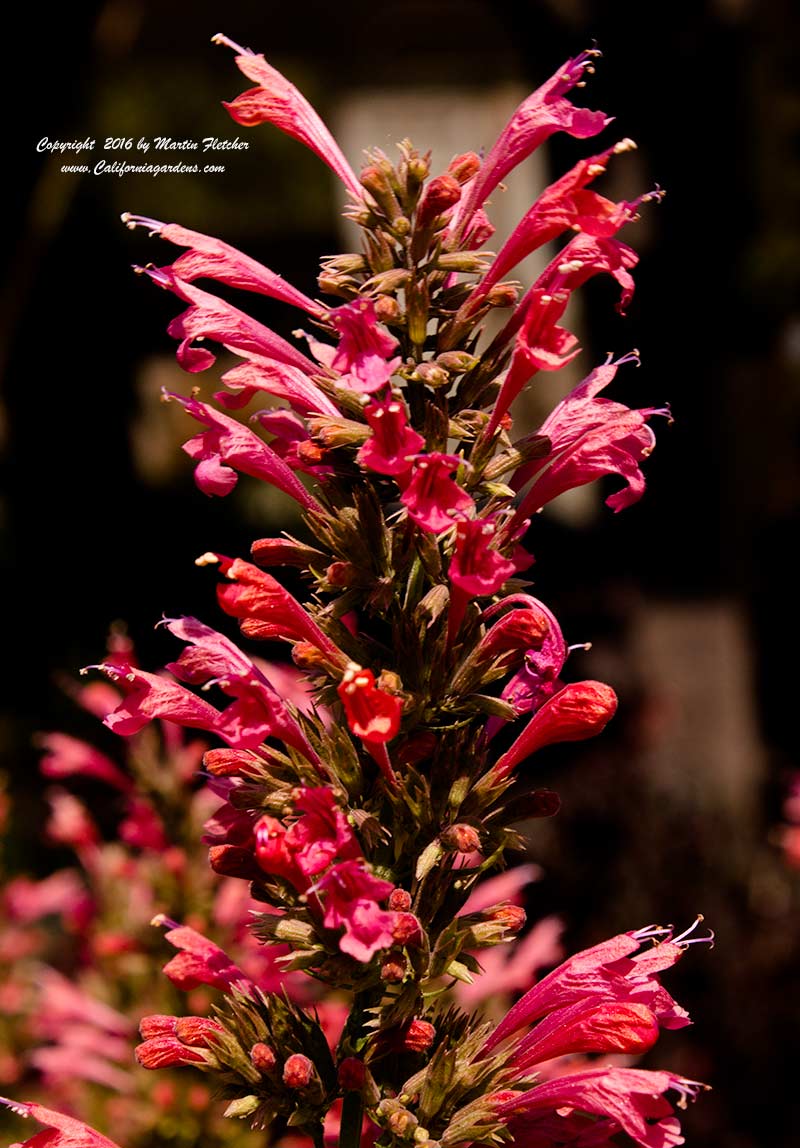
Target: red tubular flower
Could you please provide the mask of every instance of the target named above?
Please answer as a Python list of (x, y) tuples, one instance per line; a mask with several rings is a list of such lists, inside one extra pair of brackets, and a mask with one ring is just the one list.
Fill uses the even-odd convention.
[(492, 544), (496, 535), (496, 524), (493, 518), (462, 519), (456, 524), (455, 545), (448, 572), (450, 582), (469, 598), (493, 595), (498, 592), (506, 580), (518, 570), (517, 563), (504, 557)]
[(562, 664), (566, 657), (567, 650), (560, 626), (553, 613), (539, 600), (527, 594), (517, 594), (508, 596), (484, 610), (483, 617), (487, 623), (501, 611), (505, 611), (489, 628), (477, 647), (479, 661), (489, 660), (507, 654), (510, 665), (519, 664), (525, 652), (546, 646), (552, 649), (554, 658), (557, 651), (563, 651)]
[(513, 402), (534, 374), (541, 370), (557, 370), (565, 366), (576, 357), (580, 349), (577, 345), (578, 340), (572, 333), (556, 324), (569, 302), (569, 295), (562, 291), (552, 294), (542, 291), (533, 291), (515, 342), (511, 362), (503, 381), (487, 427), (487, 434), (493, 434)]
[(76, 1118), (57, 1112), (34, 1102), (21, 1102), (0, 1097), (0, 1102), (21, 1117), (31, 1117), (47, 1127), (48, 1131), (40, 1131), (21, 1144), (17, 1148), (119, 1148), (116, 1143)]
[(289, 849), (286, 842), (287, 828), (281, 821), (274, 817), (266, 815), (259, 819), (255, 828), (255, 851), (257, 863), (263, 872), (281, 877), (302, 893), (308, 888), (309, 880), (302, 871), (293, 852)]
[[(509, 1036), (551, 1014), (578, 1005), (586, 1008), (605, 1001), (628, 1002), (645, 1005), (655, 1016), (661, 1026), (670, 1030), (690, 1024), (688, 1015), (661, 985), (656, 974), (676, 964), (687, 947), (686, 934), (673, 940), (671, 930), (652, 927), (621, 934), (570, 956), (530, 989), (512, 1008), (495, 1028), (483, 1047), (482, 1055), (489, 1054)], [(642, 948), (650, 940), (659, 941), (654, 947)]]
[(401, 500), (407, 508), (410, 517), (424, 530), (439, 534), (453, 526), (455, 513), (466, 515), (474, 509), (474, 502), (467, 492), (448, 476), (460, 466), (463, 461), (459, 456), (433, 452), (416, 456), (413, 463), (412, 476), (402, 496)]
[(703, 1086), (668, 1072), (618, 1068), (596, 1068), (550, 1080), (512, 1098), (505, 1097), (494, 1106), (497, 1117), (507, 1123), (514, 1137), (528, 1143), (528, 1128), (535, 1132), (536, 1117), (540, 1114), (556, 1114), (562, 1109), (576, 1110), (609, 1119), (614, 1122), (614, 1130), (622, 1129), (640, 1148), (671, 1148), (684, 1142), (672, 1106), (663, 1096), (670, 1088), (680, 1093), (680, 1105), (685, 1107), (686, 1097), (694, 1099)]
[(428, 227), (434, 223), (436, 219), (454, 206), (461, 197), (461, 184), (452, 174), (446, 173), (429, 181), (416, 210), (416, 226), (420, 229)]
[(104, 673), (119, 686), (125, 696), (121, 704), (103, 719), (103, 725), (126, 737), (135, 734), (154, 718), (162, 718), (187, 727), (213, 730), (217, 728), (219, 713), (215, 708), (183, 687), (161, 676), (127, 666), (119, 666), (107, 662), (85, 668), (96, 669)]
[(195, 472), (195, 481), (200, 490), (209, 495), (223, 496), (229, 494), (237, 482), (237, 471), (262, 480), (287, 494), (306, 510), (321, 510), (320, 505), (275, 451), (250, 430), (234, 419), (193, 398), (187, 398), (165, 390), (165, 398), (179, 402), (189, 415), (209, 428), (183, 444), (183, 451), (198, 463)]
[(556, 131), (562, 131), (581, 139), (595, 135), (610, 122), (604, 113), (576, 107), (565, 97), (581, 80), (584, 72), (592, 70), (592, 60), (598, 53), (589, 51), (569, 60), (547, 81), (520, 104), (504, 128), (467, 190), (458, 213), (459, 230), (468, 223), (474, 211), (481, 207), (491, 193), (513, 168), (519, 164)]
[(514, 518), (526, 518), (561, 493), (605, 475), (619, 474), (627, 485), (606, 499), (606, 503), (617, 512), (637, 501), (644, 494), (645, 482), (639, 463), (652, 452), (656, 437), (646, 421), (656, 414), (670, 416), (667, 408), (632, 409), (622, 404), (597, 396), (613, 379), (620, 364), (632, 361), (638, 363), (638, 355), (634, 353), (616, 361), (609, 361), (597, 368), (558, 405), (539, 430), (550, 439), (551, 449), (547, 455), (520, 468), (513, 481), (518, 490), (532, 480), (532, 484), (520, 503)]
[(607, 237), (615, 234), (624, 223), (632, 219), (641, 201), (616, 203), (585, 189), (586, 185), (603, 173), (611, 156), (635, 148), (635, 143), (626, 139), (597, 155), (580, 160), (570, 171), (547, 188), (523, 217), (493, 261), (489, 270), (470, 296), (467, 308), (472, 311), (491, 288), (536, 249), (549, 242), (568, 229), (585, 232), (589, 235)]
[(227, 992), (232, 986), (249, 995), (255, 992), (255, 985), (238, 966), (234, 964), (223, 950), (194, 929), (187, 926), (181, 926), (160, 914), (153, 919), (152, 925), (168, 927), (164, 938), (180, 952), (163, 967), (163, 971), (176, 987), (186, 992), (201, 985), (207, 985)]
[(425, 445), (424, 437), (409, 426), (405, 404), (394, 399), (373, 401), (364, 408), (364, 414), (373, 434), (357, 453), (357, 460), (361, 466), (378, 473), (395, 477), (401, 487), (406, 485), (406, 477), (412, 468), (412, 459)]
[(341, 375), (340, 384), (359, 393), (370, 394), (384, 386), (402, 361), (400, 357), (389, 358), (398, 347), (398, 341), (377, 323), (374, 304), (371, 299), (361, 298), (351, 303), (344, 304), (329, 313), (329, 319), (339, 333), (339, 342), (330, 360), (330, 366)]
[(340, 410), (308, 376), (305, 371), (284, 362), (257, 355), (245, 354), (245, 361), (238, 364), (221, 376), (221, 381), (229, 390), (215, 393), (214, 398), (227, 409), (239, 409), (247, 404), (255, 395), (264, 393), (287, 400), (294, 409), (304, 416), (310, 414), (326, 414), (336, 418), (340, 416)]
[(311, 878), (319, 874), (335, 860), (347, 860), (361, 857), (361, 849), (342, 808), (336, 802), (330, 787), (315, 787), (302, 787), (294, 794), (294, 805), (304, 813), (287, 831), (285, 841), (286, 845), (304, 876)]
[(213, 1056), (207, 1056), (203, 1050), (213, 1049), (215, 1036), (225, 1032), (224, 1027), (214, 1019), (196, 1016), (180, 1017), (157, 1015), (142, 1018), (139, 1031), (144, 1039), (135, 1049), (136, 1059), (141, 1066), (151, 1070), (166, 1067), (199, 1064), (209, 1065), (215, 1063)]
[(344, 705), (349, 727), (354, 734), (370, 745), (382, 745), (393, 739), (399, 731), (402, 709), (402, 701), (394, 695), (377, 687), (371, 670), (362, 668), (354, 663), (350, 663), (337, 690)]
[(236, 700), (220, 713), (214, 728), (229, 744), (242, 749), (255, 748), (268, 737), (274, 736), (297, 749), (316, 763), (318, 758), (279, 695), (261, 671), (233, 642), (195, 618), (187, 617), (179, 619), (165, 619), (163, 623), (172, 634), (189, 644), (177, 660), (166, 667), (181, 680), (194, 685), (216, 684), (222, 691)]
[(617, 698), (613, 690), (604, 683), (589, 680), (568, 685), (547, 700), (530, 720), (526, 727), (509, 749), (495, 763), (491, 773), (498, 778), (504, 778), (522, 761), (544, 746), (565, 741), (577, 741), (587, 739), (601, 732), (616, 712)]
[(388, 897), (394, 888), (393, 883), (374, 877), (363, 860), (347, 860), (333, 866), (315, 885), (315, 890), (324, 896), (325, 911), (323, 921), (325, 927), (334, 929), (345, 928), (339, 943), (341, 951), (364, 963), (369, 962), (378, 950), (391, 947), (394, 942), (393, 930), (396, 914), (389, 910), (381, 909), (378, 902)]
[(191, 283), (200, 278), (209, 278), (230, 286), (250, 291), (283, 301), (318, 317), (324, 309), (277, 274), (225, 242), (172, 223), (166, 223), (126, 212), (122, 216), (122, 221), (131, 230), (138, 226), (147, 228), (149, 232), (188, 250), (175, 259), (169, 269), (184, 282)]
[(318, 114), (298, 90), (278, 71), (266, 62), (264, 56), (242, 48), (223, 35), (219, 34), (213, 37), (214, 43), (231, 47), (236, 53), (236, 64), (246, 77), (258, 85), (244, 92), (229, 103), (222, 103), (236, 122), (245, 126), (252, 126), (268, 122), (306, 146), (334, 171), (357, 201), (363, 200), (363, 189), (331, 134)]
[(509, 1062), (522, 1076), (535, 1065), (550, 1059), (570, 1054), (603, 1053), (644, 1054), (656, 1043), (659, 1033), (658, 1020), (647, 1005), (633, 1002), (608, 1002), (587, 1004), (581, 1000), (575, 1004), (555, 1011), (546, 1017), (515, 1047)]
[(271, 575), (242, 560), (209, 553), (197, 561), (204, 563), (218, 562), (221, 571), (233, 584), (218, 586), (218, 598), (223, 611), (240, 620), (242, 632), (251, 637), (308, 642), (336, 664), (343, 665), (346, 661), (345, 655), (324, 633), (300, 603)]
[(158, 285), (171, 291), (191, 306), (170, 322), (167, 333), (181, 341), (177, 354), (178, 361), (185, 370), (195, 373), (208, 369), (216, 360), (216, 356), (206, 348), (192, 346), (195, 339), (212, 339), (237, 354), (260, 356), (288, 364), (304, 372), (316, 373), (317, 366), (294, 347), (268, 328), (232, 305), (211, 294), (183, 281), (169, 268), (142, 268), (144, 272)]

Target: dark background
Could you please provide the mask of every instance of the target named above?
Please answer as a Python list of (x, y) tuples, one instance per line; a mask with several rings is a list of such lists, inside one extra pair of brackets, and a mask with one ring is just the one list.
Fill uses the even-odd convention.
[[(718, 946), (684, 960), (673, 982), (698, 1022), (687, 1038), (664, 1037), (655, 1062), (713, 1082), (716, 1090), (685, 1119), (690, 1144), (734, 1148), (793, 1145), (800, 1115), (789, 1071), (798, 1051), (799, 884), (779, 848), (782, 797), (796, 767), (796, 563), (792, 557), (800, 497), (800, 168), (799, 7), (788, 0), (720, 0), (657, 7), (608, 2), (482, 2), (174, 5), (114, 0), (50, 11), (16, 10), (7, 33), (4, 252), (8, 268), (0, 319), (4, 355), (4, 501), (8, 706), (2, 729), (12, 786), (25, 819), (38, 820), (34, 730), (81, 725), (55, 685), (56, 675), (100, 658), (109, 622), (124, 618), (150, 667), (171, 655), (151, 626), (162, 614), (195, 613), (213, 622), (211, 582), (192, 566), (205, 548), (238, 553), (276, 526), (246, 494), (211, 502), (194, 490), (173, 439), (163, 450), (151, 399), (155, 381), (188, 387), (168, 364), (175, 345), (163, 331), (177, 303), (130, 274), (130, 262), (171, 259), (167, 247), (125, 231), (117, 217), (126, 208), (226, 237), (312, 294), (318, 257), (336, 250), (335, 201), (318, 160), (268, 127), (247, 134), (249, 152), (221, 154), (225, 177), (68, 177), (34, 149), (38, 138), (236, 135), (220, 103), (246, 87), (227, 52), (208, 42), (218, 30), (267, 56), (325, 113), (342, 96), (372, 86), (487, 86), (511, 79), (533, 88), (594, 39), (605, 53), (582, 101), (618, 117), (611, 132), (636, 138), (646, 187), (657, 181), (669, 196), (647, 219), (635, 297), (626, 320), (614, 316), (609, 284), (592, 284), (585, 295), (590, 355), (641, 347), (645, 367), (620, 381), (614, 396), (638, 405), (671, 402), (676, 424), (660, 431), (644, 501), (618, 517), (603, 513), (578, 530), (553, 520), (536, 525), (537, 591), (557, 610), (572, 641), (594, 640), (592, 672), (607, 676), (623, 696), (622, 715), (601, 745), (551, 753), (542, 768), (566, 799), (556, 825), (536, 831), (535, 851), (549, 874), (536, 890), (534, 911), (562, 913), (576, 946), (655, 919), (691, 919), (699, 908), (718, 931)], [(721, 748), (706, 770), (680, 710), (699, 688), (710, 700), (703, 744), (716, 713), (752, 707), (754, 742), (729, 787)], [(746, 673), (732, 685), (726, 644), (708, 648), (709, 618), (741, 643)], [(674, 618), (696, 638), (682, 663), (648, 628), (655, 617), (668, 638)], [(19, 864), (44, 871), (51, 862), (30, 831), (12, 841)], [(550, 145), (550, 169), (561, 172), (587, 148), (561, 135)], [(294, 319), (278, 306), (257, 299), (252, 310), (287, 336)]]

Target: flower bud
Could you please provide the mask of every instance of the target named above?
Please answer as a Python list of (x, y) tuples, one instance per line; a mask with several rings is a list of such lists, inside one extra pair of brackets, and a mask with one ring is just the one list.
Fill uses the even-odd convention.
[(370, 193), (375, 201), (391, 222), (402, 215), (402, 210), (386, 173), (376, 166), (370, 165), (361, 170), (360, 177), (360, 182)]
[(484, 919), (501, 924), (508, 932), (516, 934), (522, 929), (526, 921), (526, 913), (522, 907), (508, 903), (502, 903), (485, 910)]
[(178, 1066), (190, 1064), (209, 1064), (208, 1054), (194, 1048), (188, 1047), (181, 1043), (176, 1036), (163, 1035), (149, 1038), (135, 1048), (135, 1056), (138, 1063), (146, 1069), (153, 1070), (165, 1067)]
[(458, 823), (445, 828), (440, 835), (440, 840), (446, 848), (465, 854), (476, 852), (480, 849), (480, 836), (478, 832), (473, 826), (463, 823)]
[(204, 768), (210, 773), (218, 777), (236, 776), (239, 772), (243, 763), (247, 760), (247, 756), (238, 750), (221, 748), (207, 751), (203, 757)]
[(294, 1089), (301, 1089), (307, 1087), (315, 1074), (313, 1063), (308, 1057), (302, 1054), (293, 1054), (286, 1061), (283, 1068), (283, 1080), (287, 1087)]
[(146, 1040), (156, 1036), (170, 1035), (174, 1034), (178, 1018), (174, 1016), (161, 1014), (153, 1014), (142, 1018), (139, 1025), (139, 1031), (142, 1038)]
[(392, 930), (393, 939), (400, 945), (420, 945), (423, 935), (421, 924), (415, 915), (409, 912), (397, 912)]
[(192, 1016), (180, 1017), (176, 1022), (175, 1034), (182, 1043), (190, 1047), (201, 1048), (213, 1047), (214, 1038), (225, 1031), (223, 1025), (211, 1018)]
[(459, 183), (452, 175), (444, 174), (431, 180), (427, 186), (417, 209), (416, 224), (419, 229), (427, 228), (435, 222), (437, 218), (457, 203), (461, 196), (461, 188)]
[(341, 1061), (338, 1067), (338, 1081), (341, 1088), (345, 1091), (359, 1091), (363, 1088), (366, 1078), (366, 1068), (363, 1061), (356, 1057), (347, 1057)]
[(408, 963), (406, 957), (400, 952), (392, 951), (382, 958), (380, 972), (381, 980), (388, 984), (401, 983), (407, 973)]
[(251, 851), (240, 846), (225, 844), (210, 847), (208, 856), (211, 869), (222, 876), (235, 877), (246, 880), (254, 880), (261, 876), (261, 871), (255, 861)]
[(474, 177), (480, 169), (481, 165), (480, 157), (475, 152), (469, 152), (455, 156), (448, 165), (447, 172), (462, 185)]
[(474, 368), (479, 362), (478, 358), (463, 351), (448, 351), (438, 356), (435, 361), (439, 365), (452, 374), (457, 374), (464, 373)]
[(483, 302), (492, 307), (498, 307), (500, 308), (513, 306), (517, 301), (519, 293), (519, 287), (511, 283), (499, 283), (490, 289), (485, 296)]
[(395, 888), (390, 895), (388, 901), (388, 905), (390, 909), (398, 912), (404, 912), (410, 909), (412, 899), (410, 895), (407, 891), (400, 888)]
[(380, 295), (375, 302), (375, 314), (378, 321), (382, 323), (389, 323), (396, 322), (400, 315), (400, 307), (396, 299), (389, 295)]
[(450, 385), (450, 377), (448, 372), (440, 366), (432, 362), (426, 362), (418, 365), (414, 373), (414, 378), (418, 379), (427, 385), (435, 388)]
[(431, 1048), (436, 1035), (436, 1031), (433, 1025), (419, 1018), (414, 1018), (404, 1031), (402, 1038), (402, 1046), (406, 1051), (425, 1052)]
[(346, 588), (352, 584), (356, 573), (355, 569), (351, 563), (343, 561), (335, 561), (328, 566), (325, 573), (325, 580), (329, 587), (342, 588)]
[(309, 440), (305, 440), (297, 444), (297, 458), (306, 465), (312, 466), (322, 464), (325, 459), (325, 450), (315, 443)]
[(260, 1072), (265, 1073), (271, 1072), (274, 1068), (276, 1064), (276, 1057), (275, 1053), (271, 1047), (265, 1043), (258, 1042), (252, 1046), (250, 1053), (250, 1059), (253, 1064)]

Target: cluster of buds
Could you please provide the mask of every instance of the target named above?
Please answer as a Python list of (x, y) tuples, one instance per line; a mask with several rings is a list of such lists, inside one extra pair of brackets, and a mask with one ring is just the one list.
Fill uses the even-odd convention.
[[(558, 370), (578, 355), (577, 338), (559, 324), (573, 292), (597, 274), (609, 275), (621, 286), (620, 310), (631, 300), (637, 255), (617, 234), (656, 193), (617, 203), (587, 188), (631, 143), (628, 139), (580, 162), (541, 195), (494, 257), (480, 250), (494, 231), (485, 210), (494, 189), (554, 132), (591, 138), (610, 122), (603, 113), (575, 106), (569, 95), (593, 69), (595, 51), (573, 58), (517, 108), (484, 160), (468, 152), (431, 177), (431, 159), (404, 140), (397, 163), (375, 150), (357, 176), (314, 109), (265, 59), (218, 36), (255, 86), (225, 106), (239, 125), (271, 123), (312, 149), (341, 180), (350, 198), (346, 213), (361, 229), (362, 250), (325, 261), (318, 288), (336, 304), (309, 298), (232, 246), (179, 225), (127, 214), (124, 219), (183, 249), (170, 265), (139, 269), (187, 308), (169, 324), (181, 366), (196, 375), (214, 366), (213, 342), (238, 358), (212, 397), (168, 395), (203, 429), (185, 443), (201, 491), (226, 496), (242, 474), (276, 487), (296, 501), (308, 538), (264, 538), (253, 544), (252, 562), (207, 552), (197, 562), (219, 572), (218, 602), (248, 640), (285, 641), (314, 698), (304, 709), (283, 696), (260, 659), (196, 618), (169, 619), (165, 628), (185, 645), (166, 676), (111, 661), (97, 666), (125, 695), (105, 724), (130, 737), (155, 718), (216, 734), (228, 747), (207, 753), (205, 766), (223, 803), (205, 830), (214, 870), (246, 881), (262, 907), (252, 926), (263, 943), (288, 946), (284, 965), (348, 996), (349, 1006), (338, 1027), (257, 987), (209, 941), (168, 921), (174, 983), (209, 985), (225, 995), (213, 1018), (158, 1016), (144, 1020), (138, 1056), (143, 1065), (190, 1064), (217, 1075), (231, 1115), (307, 1135), (317, 1146), (333, 1120), (339, 1145), (491, 1145), (507, 1134), (532, 1144), (609, 1143), (620, 1131), (645, 1148), (681, 1143), (667, 1090), (692, 1097), (701, 1086), (668, 1073), (619, 1068), (580, 1057), (645, 1052), (661, 1030), (689, 1022), (657, 979), (691, 943), (668, 928), (626, 933), (571, 958), (531, 989), (493, 1029), (453, 1006), (449, 989), (482, 976), (476, 952), (514, 941), (525, 920), (513, 902), (471, 909), (468, 901), (482, 877), (525, 846), (516, 823), (556, 812), (556, 795), (532, 787), (536, 755), (549, 745), (598, 735), (617, 710), (612, 687), (568, 672), (569, 648), (554, 615), (521, 577), (534, 561), (526, 545), (532, 516), (563, 492), (607, 475), (623, 483), (606, 501), (619, 512), (645, 491), (641, 464), (655, 445), (650, 420), (667, 408), (630, 408), (603, 395), (630, 355), (598, 365), (555, 409), (535, 434), (514, 439), (512, 404), (538, 372)], [(314, 329), (301, 348), (196, 283), (201, 278), (298, 307)], [(564, 235), (568, 240), (527, 292), (507, 277), (530, 252)], [(266, 569), (289, 565), (303, 572), (310, 592), (303, 602)], [(272, 405), (250, 417), (267, 439), (236, 414), (265, 396)], [(497, 335), (485, 339), (482, 324), (490, 310), (502, 315)]]

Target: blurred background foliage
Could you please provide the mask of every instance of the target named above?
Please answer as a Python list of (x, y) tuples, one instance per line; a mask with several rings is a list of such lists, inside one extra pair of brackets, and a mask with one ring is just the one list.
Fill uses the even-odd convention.
[[(593, 641), (580, 673), (609, 679), (622, 696), (621, 716), (597, 744), (548, 750), (535, 767), (565, 800), (557, 821), (534, 829), (534, 854), (547, 873), (533, 893), (532, 914), (561, 913), (571, 948), (653, 920), (688, 922), (699, 909), (718, 932), (717, 950), (695, 954), (676, 971), (674, 990), (696, 1015), (696, 1028), (661, 1044), (657, 1061), (716, 1086), (686, 1119), (687, 1137), (697, 1148), (790, 1148), (800, 1121), (796, 1091), (784, 1087), (800, 1049), (800, 877), (782, 843), (782, 801), (796, 770), (796, 567), (790, 553), (800, 514), (800, 9), (789, 0), (700, 0), (655, 8), (608, 0), (429, 0), (425, 2), (158, 4), (150, 0), (109, 0), (54, 9), (15, 8), (7, 36), (17, 58), (5, 78), (13, 149), (5, 142), (5, 284), (0, 329), (4, 360), (3, 562), (6, 574), (8, 689), (2, 736), (15, 815), (5, 850), (12, 867), (44, 875), (60, 860), (37, 836), (42, 810), (33, 732), (74, 726), (75, 716), (53, 682), (58, 674), (99, 659), (109, 623), (123, 618), (149, 666), (172, 656), (152, 624), (162, 615), (192, 613), (215, 622), (211, 583), (192, 562), (205, 549), (244, 554), (252, 538), (295, 526), (284, 503), (266, 501), (245, 481), (227, 500), (209, 501), (192, 487), (180, 413), (156, 404), (160, 386), (189, 390), (164, 330), (176, 303), (130, 274), (130, 263), (171, 259), (167, 247), (121, 227), (118, 214), (127, 209), (224, 237), (314, 295), (317, 260), (339, 247), (337, 190), (316, 158), (275, 130), (237, 131), (220, 105), (245, 87), (228, 54), (208, 42), (217, 30), (267, 55), (332, 122), (375, 96), (471, 91), (491, 100), (504, 85), (530, 89), (594, 39), (605, 53), (584, 100), (618, 117), (606, 137), (637, 139), (635, 180), (665, 186), (669, 196), (628, 239), (643, 254), (628, 318), (615, 316), (609, 286), (590, 284), (581, 310), (585, 370), (611, 350), (642, 349), (643, 369), (621, 373), (615, 397), (635, 405), (671, 403), (676, 424), (660, 431), (644, 501), (615, 519), (596, 498), (579, 518), (555, 512), (532, 530), (535, 590), (556, 610), (571, 641)], [(227, 170), (214, 176), (73, 176), (34, 150), (38, 138), (234, 136), (249, 140), (249, 151), (211, 153)], [(297, 318), (278, 304), (255, 297), (252, 312), (288, 337)], [(563, 171), (586, 147), (556, 136), (546, 158), (551, 173)]]

